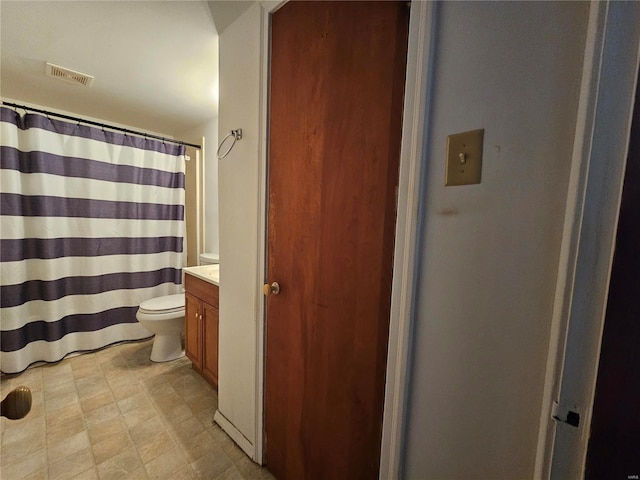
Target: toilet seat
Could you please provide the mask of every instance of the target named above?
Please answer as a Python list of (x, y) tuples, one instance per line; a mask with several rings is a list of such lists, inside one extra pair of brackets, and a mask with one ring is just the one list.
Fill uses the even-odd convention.
[(184, 350), (182, 342), (185, 326), (184, 318), (185, 314), (185, 294), (174, 294), (150, 299), (141, 303), (136, 314), (136, 319), (155, 336), (149, 360), (156, 362), (164, 362), (174, 360), (184, 356)]
[(142, 302), (139, 307), (139, 312), (147, 315), (162, 314), (167, 314), (183, 312), (185, 308), (185, 298), (184, 294), (175, 294), (153, 298)]

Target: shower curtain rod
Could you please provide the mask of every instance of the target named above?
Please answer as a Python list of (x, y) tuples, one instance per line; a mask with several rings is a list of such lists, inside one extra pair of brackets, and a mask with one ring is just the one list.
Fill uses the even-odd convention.
[(193, 144), (181, 141), (174, 140), (159, 136), (143, 132), (136, 131), (120, 127), (84, 119), (77, 117), (70, 116), (26, 106), (3, 101), (3, 105), (14, 108), (18, 108), (24, 110), (73, 121), (118, 131), (125, 133), (129, 133), (148, 138), (156, 139), (165, 142), (188, 146), (201, 149), (201, 145)]

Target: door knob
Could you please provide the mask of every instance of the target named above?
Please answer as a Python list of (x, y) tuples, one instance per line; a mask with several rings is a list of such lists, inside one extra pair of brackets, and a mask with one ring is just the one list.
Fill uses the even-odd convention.
[(265, 296), (275, 295), (279, 294), (280, 290), (280, 285), (276, 282), (274, 282), (270, 285), (266, 282), (263, 287), (263, 292)]

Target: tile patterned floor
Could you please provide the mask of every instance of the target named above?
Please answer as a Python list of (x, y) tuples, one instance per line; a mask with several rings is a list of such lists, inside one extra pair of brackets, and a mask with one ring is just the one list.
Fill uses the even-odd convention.
[(0, 479), (7, 480), (63, 479), (104, 480), (146, 479), (273, 480), (273, 476), (250, 460), (212, 420), (217, 406), (217, 393), (192, 368), (187, 358), (160, 364), (150, 362), (149, 357), (152, 344), (150, 340), (122, 344), (48, 365), (32, 368), (19, 375), (3, 376), (0, 385), (2, 399), (14, 386), (25, 385), (31, 389), (33, 397), (32, 410), (24, 420), (12, 421), (0, 416)]

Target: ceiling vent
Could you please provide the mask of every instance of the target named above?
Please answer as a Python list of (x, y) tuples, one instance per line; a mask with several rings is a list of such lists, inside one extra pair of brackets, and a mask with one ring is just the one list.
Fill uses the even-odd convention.
[(46, 75), (71, 83), (88, 87), (92, 84), (94, 77), (92, 76), (75, 71), (47, 62), (46, 63)]

